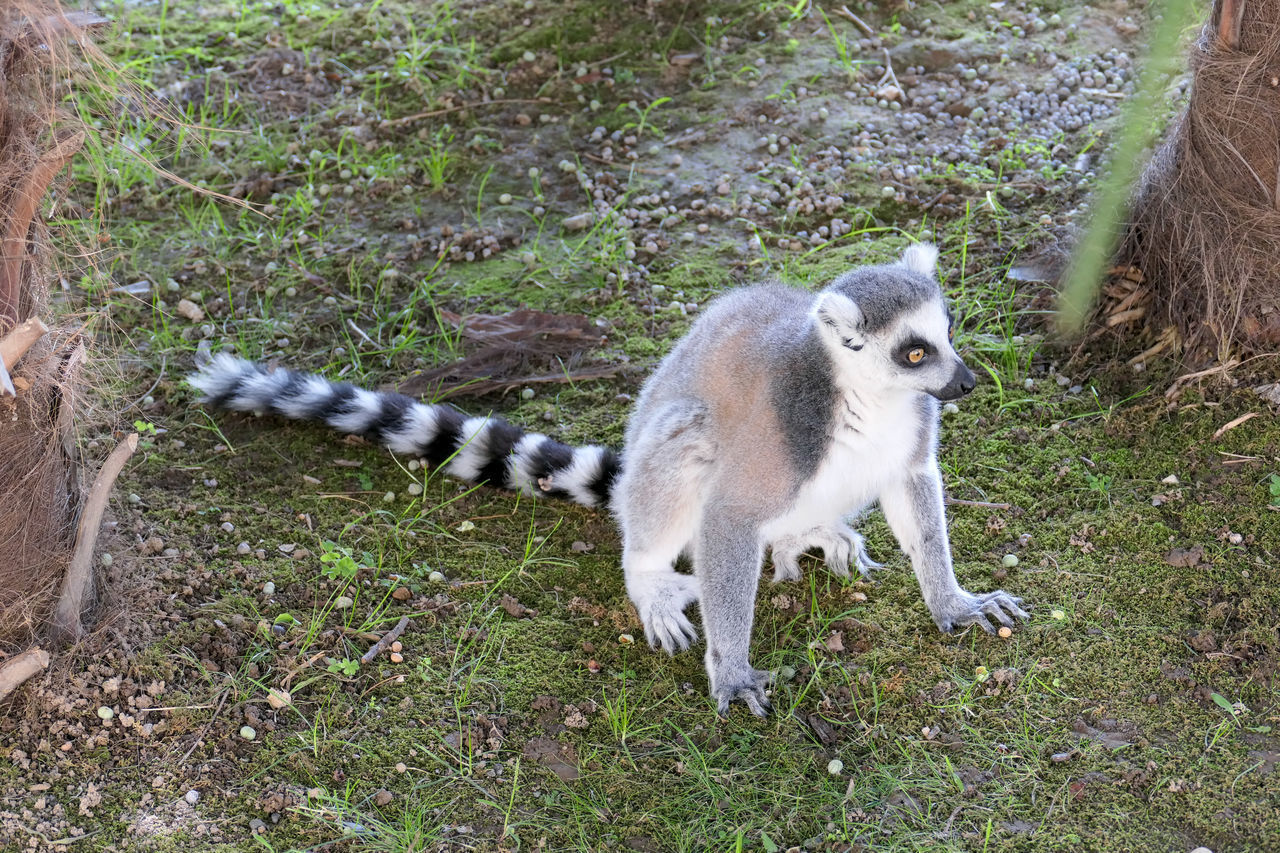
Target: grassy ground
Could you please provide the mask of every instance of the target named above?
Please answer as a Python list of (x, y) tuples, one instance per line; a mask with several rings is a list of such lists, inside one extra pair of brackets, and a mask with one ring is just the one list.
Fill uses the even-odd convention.
[[(1280, 432), (1250, 373), (1176, 384), (1178, 364), (1150, 360), (1136, 373), (1111, 337), (1078, 349), (1045, 342), (1045, 295), (1005, 276), (1010, 264), (1068, 227), (1090, 176), (1055, 164), (1090, 152), (1106, 122), (1061, 137), (1005, 139), (979, 164), (928, 154), (894, 163), (874, 127), (885, 73), (881, 43), (924, 81), (972, 58), (995, 82), (1050, 73), (1027, 44), (1086, 54), (1116, 47), (1115, 13), (1055, 3), (1013, 10), (989, 33), (979, 3), (857, 9), (881, 41), (870, 43), (852, 20), (787, 5), (308, 2), (108, 5), (118, 27), (108, 48), (193, 126), (181, 129), (123, 103), (128, 140), (98, 139), (62, 217), (104, 224), (112, 252), (70, 295), (120, 369), (110, 394), (144, 433), (144, 448), (119, 483), (108, 623), (60, 678), (31, 688), (28, 713), (4, 721), (4, 832), (16, 849), (673, 850), (1260, 850), (1278, 846), (1280, 583), (1276, 566)], [(803, 581), (764, 588), (756, 612), (754, 663), (778, 672), (771, 718), (715, 717), (698, 652), (670, 658), (650, 651), (622, 590), (617, 534), (606, 514), (459, 485), (373, 448), (313, 428), (206, 414), (182, 381), (202, 343), (373, 384), (392, 383), (472, 351), (443, 314), (532, 309), (586, 315), (608, 333), (604, 347), (576, 361), (530, 356), (526, 374), (622, 364), (620, 375), (455, 399), (470, 412), (498, 411), (569, 441), (619, 442), (629, 397), (705, 301), (733, 283), (774, 275), (817, 285), (850, 264), (887, 259), (916, 236), (939, 241), (964, 354), (987, 382), (944, 423), (942, 462), (950, 495), (952, 540), (961, 584), (1022, 594), (1035, 613), (1011, 638), (939, 635), (881, 517), (863, 522), (872, 554), (890, 565), (875, 585), (837, 579), (811, 560)], [(156, 179), (131, 149), (210, 189), (254, 202), (249, 212)], [(359, 664), (373, 636), (411, 615), (397, 653)], [(969, 53), (935, 69), (922, 45), (933, 39)]]

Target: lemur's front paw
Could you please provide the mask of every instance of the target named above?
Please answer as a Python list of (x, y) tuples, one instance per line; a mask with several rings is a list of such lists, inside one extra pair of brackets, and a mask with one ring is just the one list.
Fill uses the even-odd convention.
[(742, 669), (716, 672), (710, 693), (717, 702), (717, 711), (720, 716), (727, 716), (730, 703), (735, 700), (744, 702), (752, 713), (761, 717), (767, 716), (770, 709), (770, 704), (765, 691), (772, 681), (772, 673), (755, 669), (748, 666)]
[(628, 590), (642, 622), (649, 645), (655, 649), (661, 648), (669, 654), (686, 650), (697, 638), (697, 633), (684, 611), (687, 606), (698, 600), (700, 591), (697, 578), (672, 571), (660, 576), (646, 578), (642, 588)]
[(987, 617), (994, 617), (1001, 625), (1013, 627), (1014, 619), (1025, 620), (1030, 616), (1021, 606), (1022, 599), (1011, 595), (1002, 590), (976, 595), (963, 591), (945, 600), (934, 610), (933, 617), (941, 631), (950, 632), (975, 624), (990, 634), (996, 630)]

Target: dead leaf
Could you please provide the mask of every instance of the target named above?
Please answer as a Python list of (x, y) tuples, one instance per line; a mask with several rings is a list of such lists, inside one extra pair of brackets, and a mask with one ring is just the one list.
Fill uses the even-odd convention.
[(510, 615), (515, 618), (533, 617), (537, 615), (537, 611), (524, 606), (519, 601), (509, 594), (503, 594), (499, 605)]
[(845, 649), (843, 642), (843, 632), (839, 631), (835, 631), (830, 636), (825, 643), (826, 648), (832, 652), (843, 652)]
[(441, 319), (479, 347), (459, 361), (433, 368), (406, 379), (398, 388), (403, 393), (437, 400), (460, 395), (474, 396), (526, 385), (610, 378), (619, 372), (620, 364), (582, 366), (578, 364), (588, 351), (601, 347), (607, 340), (603, 331), (588, 316), (573, 314), (556, 314), (523, 309), (499, 315), (483, 314), (461, 315), (441, 310)]
[(835, 728), (818, 714), (808, 714), (805, 720), (814, 735), (821, 744), (828, 746), (834, 744), (838, 739)]
[(535, 737), (527, 742), (522, 751), (524, 758), (539, 763), (551, 770), (563, 781), (569, 781), (579, 778), (580, 772), (577, 764), (578, 758), (572, 745), (564, 744), (546, 737)]
[(1200, 546), (1194, 546), (1188, 549), (1182, 549), (1176, 548), (1169, 551), (1165, 556), (1166, 563), (1175, 567), (1193, 567), (1202, 562), (1204, 555), (1204, 549)]
[(1273, 383), (1258, 386), (1253, 389), (1254, 393), (1270, 403), (1280, 406), (1280, 383)]
[(522, 309), (498, 315), (484, 314), (459, 315), (451, 311), (441, 310), (439, 315), (468, 339), (480, 341), (500, 341), (511, 343), (536, 339), (578, 340), (598, 345), (605, 340), (601, 330), (588, 316), (574, 314), (557, 314), (526, 309)]

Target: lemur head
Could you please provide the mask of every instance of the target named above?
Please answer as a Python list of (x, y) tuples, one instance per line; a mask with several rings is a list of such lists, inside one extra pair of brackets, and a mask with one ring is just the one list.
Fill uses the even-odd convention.
[(811, 313), (818, 332), (836, 364), (838, 373), (862, 386), (883, 389), (908, 389), (923, 392), (943, 401), (957, 400), (974, 389), (976, 378), (951, 345), (952, 320), (936, 276), (937, 248), (927, 243), (910, 246), (896, 264), (856, 269), (839, 277), (816, 296)]

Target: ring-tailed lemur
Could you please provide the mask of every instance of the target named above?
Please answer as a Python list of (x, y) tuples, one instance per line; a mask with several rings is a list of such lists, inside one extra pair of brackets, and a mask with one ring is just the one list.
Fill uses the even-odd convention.
[[(461, 479), (612, 508), (622, 529), (624, 582), (651, 644), (672, 653), (685, 649), (697, 636), (684, 610), (698, 601), (707, 638), (705, 659), (712, 694), (723, 714), (732, 700), (742, 700), (755, 714), (766, 714), (769, 674), (751, 667), (748, 656), (757, 585), (766, 545), (772, 548), (775, 581), (799, 578), (798, 556), (810, 548), (822, 548), (828, 567), (845, 576), (852, 561), (865, 576), (876, 565), (866, 557), (862, 538), (844, 522), (878, 500), (895, 535), (910, 558), (926, 604), (940, 630), (976, 624), (991, 632), (990, 616), (1005, 625), (1027, 616), (1018, 599), (1002, 591), (976, 595), (961, 589), (953, 572), (936, 451), (940, 401), (958, 399), (973, 389), (976, 379), (951, 346), (951, 321), (935, 272), (937, 250), (916, 244), (896, 264), (852, 269), (816, 295), (774, 283), (736, 290), (713, 302), (645, 384), (629, 424), (621, 458), (601, 446), (571, 447), (492, 417), (466, 417), (449, 406), (424, 404), (395, 393), (369, 391), (290, 370), (273, 370), (225, 354), (217, 356), (190, 380), (211, 406), (322, 421), (339, 431), (367, 436), (398, 453), (419, 457)], [(674, 563), (683, 552), (692, 555), (694, 575), (677, 572)]]

